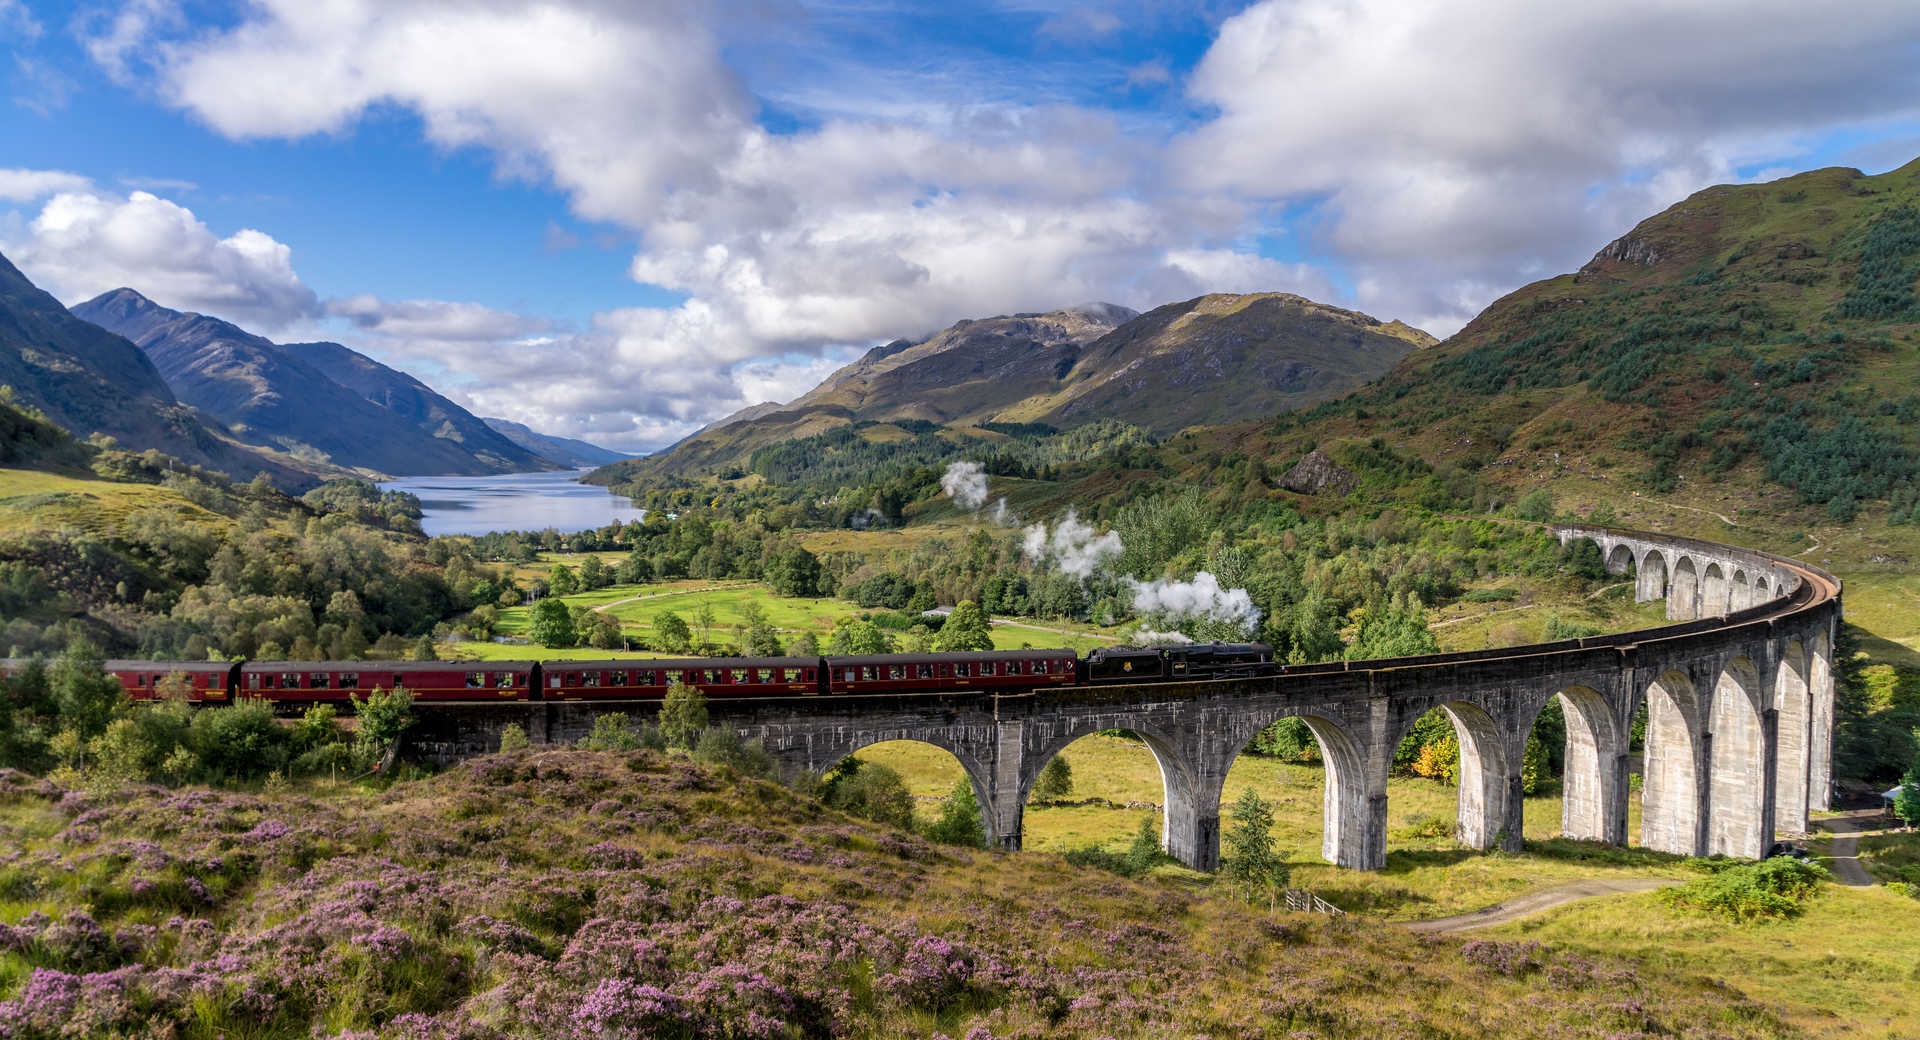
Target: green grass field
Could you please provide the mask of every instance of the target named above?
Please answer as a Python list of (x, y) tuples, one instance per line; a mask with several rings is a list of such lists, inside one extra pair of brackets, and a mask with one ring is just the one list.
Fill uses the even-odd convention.
[[(1223, 819), (1244, 790), (1252, 786), (1274, 805), (1276, 844), (1293, 866), (1293, 880), (1341, 906), (1389, 920), (1435, 917), (1472, 910), (1555, 884), (1591, 878), (1642, 876), (1688, 876), (1678, 857), (1636, 848), (1616, 849), (1559, 840), (1561, 802), (1557, 793), (1528, 799), (1525, 808), (1527, 851), (1480, 853), (1451, 839), (1457, 791), (1429, 780), (1396, 777), (1388, 783), (1388, 866), (1381, 872), (1361, 872), (1334, 867), (1321, 860), (1323, 770), (1246, 753), (1234, 762), (1223, 792)], [(1146, 746), (1116, 737), (1089, 736), (1062, 751), (1074, 774), (1074, 791), (1068, 801), (1101, 800), (1097, 804), (1029, 805), (1024, 816), (1023, 848), (1059, 852), (1095, 844), (1118, 852), (1131, 840), (1143, 817), (1157, 816), (1163, 793), (1157, 764)], [(916, 742), (889, 742), (864, 749), (857, 756), (898, 770), (927, 815), (964, 774), (957, 760), (944, 750)], [(1167, 872), (1196, 884), (1207, 884), (1207, 875), (1166, 867)], [(1629, 832), (1639, 832), (1638, 797), (1630, 802)]]
[(1826, 884), (1799, 919), (1739, 925), (1670, 910), (1655, 892), (1581, 901), (1481, 934), (1489, 938), (1536, 940), (1564, 949), (1634, 957), (1642, 963), (1642, 974), (1698, 979), (1786, 1009), (1789, 1023), (1813, 1037), (1910, 1039), (1920, 1034), (1920, 904), (1882, 888), (1851, 888)]

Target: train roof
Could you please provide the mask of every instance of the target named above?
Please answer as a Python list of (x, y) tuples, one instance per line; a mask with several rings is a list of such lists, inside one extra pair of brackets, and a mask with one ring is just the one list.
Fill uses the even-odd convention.
[(1025, 660), (1037, 658), (1076, 657), (1075, 652), (1068, 648), (1033, 648), (1019, 650), (907, 653), (868, 655), (826, 656), (829, 667), (840, 665), (934, 663), (991, 660)]
[(631, 669), (683, 669), (755, 667), (819, 667), (820, 659), (816, 657), (703, 658), (640, 658), (593, 660), (557, 660), (544, 662), (543, 667), (551, 671)]
[(506, 660), (394, 661), (372, 660), (367, 661), (249, 661), (242, 667), (246, 671), (296, 672), (301, 671), (332, 671), (417, 673), (459, 671), (508, 671), (529, 669), (538, 662), (527, 660)]
[(170, 672), (197, 673), (225, 673), (231, 670), (237, 662), (229, 661), (185, 661), (122, 659), (111, 659), (103, 662), (103, 669), (110, 672), (121, 671)]

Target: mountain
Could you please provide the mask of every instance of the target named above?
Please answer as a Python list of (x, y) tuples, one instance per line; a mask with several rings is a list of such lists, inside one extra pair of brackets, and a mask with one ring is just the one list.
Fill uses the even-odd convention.
[(898, 340), (873, 349), (788, 405), (755, 407), (717, 423), (656, 456), (618, 465), (594, 478), (618, 481), (646, 473), (688, 475), (737, 467), (759, 446), (812, 436), (854, 423), (929, 423), (965, 432), (993, 423), (1039, 423), (1063, 428), (1111, 418), (1165, 434), (1196, 423), (1219, 423), (1285, 411), (1333, 398), (1378, 375), (1411, 352), (1435, 342), (1424, 332), (1285, 294), (1209, 295), (1142, 314), (1112, 304), (1091, 304), (1047, 313), (964, 320), (921, 341)]
[(262, 473), (288, 486), (310, 485), (328, 474), (321, 468), (251, 450), (206, 423), (175, 396), (152, 359), (125, 338), (75, 316), (50, 295), (38, 289), (4, 257), (0, 255), (0, 385), (12, 387), (14, 401), (37, 408), (53, 422), (79, 437), (105, 433), (136, 452), (150, 449), (242, 479)]
[(1228, 459), (1253, 457), (1277, 474), (1316, 447), (1368, 478), (1413, 489), (1429, 505), (1458, 509), (1477, 480), (1507, 500), (1545, 486), (1586, 505), (1636, 496), (1690, 502), (1686, 508), (1800, 524), (1851, 522), (1857, 511), (1885, 509), (1896, 524), (1920, 520), (1920, 285), (1920, 159), (1874, 177), (1846, 168), (1819, 169), (1767, 183), (1711, 186), (1642, 221), (1600, 249), (1578, 270), (1532, 283), (1498, 299), (1443, 344), (1409, 355), (1379, 380), (1345, 398), (1301, 414), (1295, 424), (1242, 424), (1211, 431), (1168, 466), (1187, 482), (1227, 480)]
[[(105, 329), (124, 334), (142, 349), (179, 398), (226, 424), (240, 439), (301, 457), (383, 474), (481, 474), (552, 468), (419, 383), (335, 344), (280, 346), (220, 319), (164, 308), (124, 287), (77, 306), (72, 313)], [(345, 385), (328, 371), (338, 371), (357, 385)]]
[(455, 443), (497, 472), (522, 472), (553, 468), (550, 460), (529, 445), (524, 445), (443, 396), (413, 376), (391, 368), (336, 342), (290, 343), (283, 348), (336, 381), (437, 438)]
[(555, 464), (569, 468), (600, 466), (631, 457), (584, 441), (541, 434), (524, 425), (499, 418), (488, 417), (481, 420), (492, 430), (523, 448)]

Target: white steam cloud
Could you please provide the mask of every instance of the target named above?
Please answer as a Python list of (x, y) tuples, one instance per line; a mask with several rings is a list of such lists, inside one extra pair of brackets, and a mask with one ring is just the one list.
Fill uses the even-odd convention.
[[(943, 491), (961, 507), (976, 513), (984, 506), (988, 497), (988, 479), (982, 464), (968, 461), (957, 461), (950, 464), (941, 480)], [(999, 526), (1008, 526), (1019, 519), (1008, 508), (1005, 497), (996, 500), (989, 513), (993, 523)]]
[(1024, 554), (1030, 560), (1036, 562), (1051, 560), (1060, 571), (1083, 580), (1089, 577), (1108, 559), (1119, 555), (1123, 548), (1121, 538), (1114, 532), (1099, 533), (1078, 519), (1075, 510), (1069, 509), (1065, 517), (1050, 533), (1045, 523), (1037, 523), (1025, 529)]
[(1163, 632), (1143, 628), (1130, 633), (1127, 638), (1129, 643), (1140, 646), (1171, 645), (1191, 644), (1194, 640), (1179, 631)]
[(1173, 581), (1161, 579), (1146, 583), (1127, 579), (1133, 591), (1133, 609), (1140, 614), (1171, 619), (1203, 619), (1231, 624), (1247, 632), (1252, 632), (1262, 616), (1260, 610), (1253, 604), (1249, 593), (1244, 588), (1224, 589), (1213, 573), (1201, 571), (1191, 581)]
[(980, 509), (985, 503), (988, 493), (988, 481), (982, 464), (968, 461), (957, 461), (950, 464), (941, 480), (941, 485), (945, 493), (963, 508), (972, 511)]

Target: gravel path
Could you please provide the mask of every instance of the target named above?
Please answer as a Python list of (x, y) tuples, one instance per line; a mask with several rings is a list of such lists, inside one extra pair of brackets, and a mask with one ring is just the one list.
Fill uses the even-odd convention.
[(1404, 927), (1419, 933), (1455, 933), (1507, 923), (1574, 901), (1617, 894), (1644, 892), (1680, 884), (1680, 880), (1661, 878), (1625, 878), (1621, 879), (1599, 879), (1575, 882), (1533, 892), (1506, 902), (1461, 915), (1405, 923)]
[(1841, 884), (1853, 887), (1870, 887), (1876, 882), (1857, 858), (1859, 834), (1875, 830), (1870, 824), (1881, 820), (1881, 814), (1876, 810), (1854, 810), (1818, 821), (1818, 826), (1835, 834), (1831, 844), (1830, 865), (1836, 880)]

